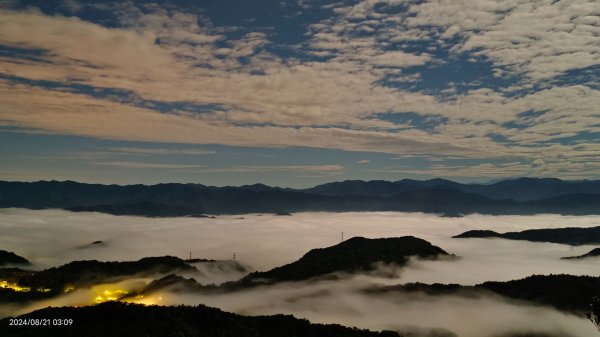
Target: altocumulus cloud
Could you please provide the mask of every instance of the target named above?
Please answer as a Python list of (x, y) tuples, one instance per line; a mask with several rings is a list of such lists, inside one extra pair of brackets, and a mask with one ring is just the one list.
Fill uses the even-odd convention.
[[(350, 4), (301, 5), (303, 11), (320, 11), (313, 22), (304, 26), (303, 40), (286, 46), (269, 30), (245, 28), (215, 25), (208, 13), (158, 5), (143, 5), (132, 2), (70, 6), (72, 17), (7, 5), (0, 13), (0, 45), (20, 51), (0, 55), (0, 91), (4, 108), (0, 114), (2, 125), (31, 128), (61, 134), (72, 134), (111, 139), (180, 143), (267, 146), (303, 146), (403, 154), (423, 154), (485, 159), (501, 158), (542, 159), (548, 165), (531, 167), (532, 174), (568, 176), (568, 163), (585, 165), (584, 156), (598, 154), (597, 144), (585, 138), (570, 143), (561, 140), (596, 132), (600, 95), (596, 86), (584, 78), (574, 82), (561, 82), (560, 76), (585, 69), (593, 77), (599, 60), (600, 48), (595, 41), (599, 28), (594, 1), (504, 1), (494, 0), (445, 2), (434, 0), (411, 4), (389, 0), (365, 0)], [(481, 77), (468, 90), (447, 90), (440, 96), (433, 90), (416, 90), (409, 85), (395, 86), (386, 82), (421, 83), (421, 74), (464, 58), (490, 67), (490, 75)], [(377, 118), (382, 113), (405, 112), (446, 118), (430, 130), (406, 123), (395, 123)], [(75, 16), (83, 8), (101, 9), (113, 13), (111, 27)], [(189, 111), (160, 111), (160, 104), (184, 103), (216, 108), (196, 114)], [(93, 94), (96, 89), (118, 90), (122, 96)], [(578, 170), (598, 175), (597, 161)], [(296, 50), (293, 56), (278, 52), (278, 47)], [(510, 79), (504, 87), (495, 84), (502, 78)], [(72, 84), (89, 86), (84, 91)], [(533, 110), (535, 117), (522, 117)]]

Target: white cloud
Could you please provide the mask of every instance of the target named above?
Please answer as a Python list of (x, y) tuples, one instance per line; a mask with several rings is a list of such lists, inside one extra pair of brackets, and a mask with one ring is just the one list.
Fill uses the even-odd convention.
[(144, 162), (122, 161), (108, 161), (106, 162), (97, 162), (94, 164), (99, 165), (108, 166), (129, 169), (193, 169), (202, 168), (205, 166), (199, 165), (176, 164), (166, 163), (154, 163)]
[(514, 75), (523, 75), (536, 81), (550, 78), (569, 70), (600, 64), (600, 48), (596, 42), (600, 27), (597, 20), (589, 17), (599, 9), (594, 0), (554, 1), (549, 0), (527, 1), (518, 0), (508, 1), (488, 0), (473, 2), (468, 0), (454, 1), (432, 0), (409, 8), (414, 15), (406, 21), (413, 28), (428, 26), (440, 27), (444, 32), (439, 37), (448, 39), (458, 35), (464, 40), (451, 48), (458, 53), (467, 52), (473, 55), (484, 56), (492, 60), (498, 67), (505, 67)]
[[(144, 99), (166, 103), (179, 102), (219, 106), (218, 110), (197, 114), (184, 111), (162, 114), (154, 110), (68, 92), (1, 81), (2, 103), (0, 124), (64, 133), (112, 139), (202, 144), (213, 143), (255, 146), (304, 146), (404, 154), (427, 154), (484, 158), (497, 157), (544, 157), (549, 162), (558, 162), (557, 155), (575, 159), (594, 154), (595, 148), (547, 144), (561, 138), (598, 130), (599, 91), (583, 85), (557, 86), (514, 97), (510, 91), (501, 92), (484, 87), (462, 93), (448, 91), (444, 100), (424, 93), (399, 90), (382, 85), (379, 81), (390, 74), (408, 82), (419, 81), (419, 74), (405, 75), (402, 68), (439, 62), (430, 53), (408, 53), (395, 43), (436, 40), (439, 36), (461, 36), (457, 45), (447, 46), (455, 53), (478, 53), (493, 60), (498, 68), (525, 75), (532, 80), (548, 78), (569, 69), (575, 69), (596, 60), (598, 49), (587, 37), (594, 34), (597, 21), (589, 14), (595, 12), (588, 2), (577, 0), (559, 16), (555, 11), (564, 4), (539, 1), (534, 6), (528, 2), (464, 1), (445, 2), (435, 1), (410, 6), (411, 17), (377, 12), (375, 4), (396, 4), (400, 2), (364, 0), (353, 6), (335, 4), (332, 17), (309, 27), (307, 52), (328, 54), (326, 61), (283, 60), (263, 49), (271, 43), (265, 33), (249, 32), (238, 39), (230, 40), (203, 18), (153, 5), (140, 12), (132, 3), (124, 3), (116, 10), (125, 28), (108, 28), (74, 18), (47, 15), (33, 11), (2, 11), (0, 43), (11, 46), (45, 50), (37, 59), (18, 59), (0, 56), (0, 73), (21, 78), (83, 84), (95, 87), (122, 89), (135, 95), (132, 104)], [(446, 117), (448, 122), (435, 126), (433, 132), (374, 118), (376, 113), (406, 112)], [(529, 110), (546, 111), (543, 115), (527, 119), (529, 126), (523, 129), (505, 128), (503, 123), (520, 121), (519, 114)], [(503, 143), (491, 138), (495, 133), (510, 141)], [(578, 23), (572, 27), (561, 22), (567, 19)], [(239, 57), (248, 57), (247, 63), (240, 62)], [(528, 22), (536, 22), (528, 31)], [(538, 146), (532, 154), (531, 144)], [(353, 33), (364, 30), (360, 37)]]
[(110, 151), (113, 152), (129, 154), (139, 154), (162, 155), (205, 155), (214, 154), (217, 152), (210, 150), (188, 148), (190, 149), (177, 149), (155, 148), (149, 148), (127, 147), (122, 147), (120, 148), (110, 148)]

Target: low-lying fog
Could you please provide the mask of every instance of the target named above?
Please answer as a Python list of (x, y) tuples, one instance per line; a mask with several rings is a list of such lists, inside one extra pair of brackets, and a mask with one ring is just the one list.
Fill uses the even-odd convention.
[[(263, 314), (288, 313), (317, 322), (332, 322), (372, 329), (394, 329), (407, 326), (444, 328), (466, 337), (500, 336), (515, 329), (553, 332), (560, 336), (594, 336), (597, 332), (591, 323), (582, 318), (563, 314), (549, 308), (527, 306), (488, 296), (466, 298), (457, 296), (393, 295), (367, 295), (357, 290), (373, 284), (393, 284), (410, 282), (475, 284), (490, 280), (505, 281), (537, 274), (561, 273), (600, 276), (599, 258), (561, 261), (560, 257), (585, 254), (595, 246), (570, 247), (565, 245), (496, 239), (452, 239), (451, 236), (473, 229), (487, 229), (503, 232), (536, 228), (589, 227), (600, 225), (600, 216), (567, 216), (549, 215), (527, 216), (495, 216), (473, 215), (460, 218), (447, 218), (417, 213), (301, 213), (290, 216), (259, 215), (221, 216), (215, 218), (153, 218), (114, 216), (96, 213), (74, 213), (57, 210), (0, 209), (0, 249), (12, 251), (32, 261), (40, 268), (86, 259), (111, 260), (135, 260), (147, 256), (173, 255), (188, 259), (191, 250), (193, 258), (230, 260), (235, 252), (238, 261), (257, 270), (265, 270), (295, 261), (310, 249), (339, 244), (342, 231), (345, 238), (360, 236), (371, 238), (411, 235), (424, 239), (463, 259), (438, 261), (414, 261), (394, 279), (357, 276), (341, 281), (282, 285), (217, 296), (161, 293), (163, 304), (205, 304), (244, 314)], [(239, 273), (224, 274), (196, 278), (200, 282), (219, 282), (239, 278)], [(72, 294), (60, 300), (45, 302), (41, 305), (70, 305), (80, 294)], [(80, 246), (101, 240), (105, 245)]]
[[(404, 270), (401, 276), (402, 282), (434, 282), (474, 284), (490, 280), (510, 280), (536, 274), (562, 273), (600, 276), (599, 259), (571, 260), (560, 260), (560, 257), (585, 254), (595, 246), (570, 247), (566, 245), (497, 239), (452, 239), (451, 236), (473, 229), (489, 229), (501, 232), (538, 228), (585, 227), (600, 226), (600, 216), (567, 216), (549, 215), (527, 216), (498, 216), (472, 215), (460, 218), (446, 218), (428, 214), (383, 212), (379, 213), (300, 213), (289, 216), (262, 215), (220, 216), (216, 219), (204, 218), (151, 218), (107, 215), (98, 213), (75, 213), (57, 210), (36, 211), (19, 209), (0, 209), (0, 249), (12, 251), (43, 267), (58, 265), (77, 260), (89, 259), (108, 260), (135, 260), (148, 256), (172, 255), (187, 259), (191, 251), (194, 258), (218, 259), (231, 259), (234, 252), (237, 259), (257, 270), (265, 270), (295, 261), (310, 249), (329, 246), (339, 243), (343, 232), (346, 239), (356, 235), (371, 238), (411, 235), (427, 240), (451, 253), (464, 257), (457, 261), (433, 261), (417, 262)], [(98, 240), (104, 241), (105, 245), (76, 248)]]

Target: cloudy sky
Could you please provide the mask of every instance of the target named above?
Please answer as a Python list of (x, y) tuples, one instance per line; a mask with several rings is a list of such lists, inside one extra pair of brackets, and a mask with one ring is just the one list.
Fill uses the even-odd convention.
[(332, 180), (357, 179), (448, 178), (459, 181), (482, 181), (519, 176), (558, 177), (568, 179), (599, 179), (600, 171), (600, 4), (594, 0), (367, 0), (340, 1), (306, 0), (281, 1), (261, 0), (152, 1), (0, 0), (0, 180), (68, 179), (87, 182), (120, 183), (193, 182), (220, 185), (260, 182), (282, 186), (308, 186)]

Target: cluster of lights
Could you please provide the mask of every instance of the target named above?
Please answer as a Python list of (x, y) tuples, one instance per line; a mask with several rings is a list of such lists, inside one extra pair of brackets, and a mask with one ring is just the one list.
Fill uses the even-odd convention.
[(145, 296), (140, 294), (132, 298), (125, 299), (124, 302), (131, 303), (133, 303), (145, 305), (154, 305), (158, 304), (163, 301), (162, 300), (162, 296), (152, 297), (143, 297)]
[(17, 292), (29, 292), (31, 289), (28, 287), (22, 287), (18, 285), (15, 283), (2, 280), (0, 280), (0, 288), (10, 289)]
[[(140, 293), (134, 297), (125, 298), (128, 294), (127, 290), (120, 289), (114, 290), (105, 289), (102, 292), (98, 292), (94, 300), (97, 304), (109, 301), (121, 301), (130, 303), (134, 303), (146, 305), (153, 305), (162, 301), (162, 296), (156, 296), (146, 297)], [(26, 287), (22, 287), (15, 283), (4, 280), (0, 280), (0, 288), (10, 289), (17, 292), (30, 292), (32, 288)], [(49, 288), (36, 288), (35, 291), (38, 292), (47, 293), (52, 290)], [(64, 289), (64, 293), (70, 293), (76, 290), (74, 287), (68, 287)]]
[(125, 290), (117, 289), (119, 290), (105, 290), (96, 297), (95, 300), (96, 303), (101, 303), (109, 301), (116, 301), (129, 293)]

